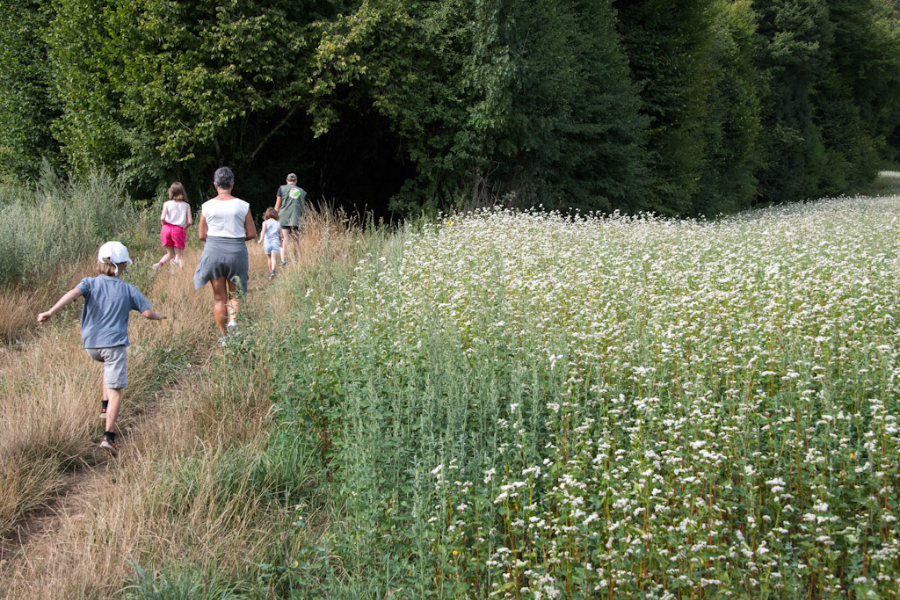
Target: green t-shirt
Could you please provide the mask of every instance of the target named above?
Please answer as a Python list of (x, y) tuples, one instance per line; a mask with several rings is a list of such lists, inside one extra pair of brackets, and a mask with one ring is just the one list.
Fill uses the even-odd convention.
[(281, 196), (281, 204), (279, 212), (279, 222), (282, 227), (299, 227), (300, 221), (306, 209), (305, 200), (307, 194), (303, 189), (293, 184), (288, 184), (280, 186), (277, 196)]

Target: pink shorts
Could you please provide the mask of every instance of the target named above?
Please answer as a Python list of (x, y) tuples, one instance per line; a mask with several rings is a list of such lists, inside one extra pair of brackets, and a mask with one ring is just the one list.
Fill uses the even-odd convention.
[(160, 235), (163, 247), (174, 247), (182, 249), (185, 247), (186, 236), (184, 228), (182, 227), (167, 223), (162, 226), (161, 235)]

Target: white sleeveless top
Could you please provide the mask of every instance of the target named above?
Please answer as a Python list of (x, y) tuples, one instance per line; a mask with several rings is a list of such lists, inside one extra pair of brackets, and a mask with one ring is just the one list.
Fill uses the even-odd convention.
[(207, 234), (211, 236), (242, 239), (246, 237), (245, 219), (249, 209), (249, 204), (242, 200), (235, 198), (228, 200), (219, 200), (211, 199), (202, 204), (201, 213), (205, 218), (207, 225)]
[(166, 214), (166, 223), (184, 228), (187, 222), (187, 213), (189, 206), (186, 202), (182, 202), (170, 200), (165, 202)]

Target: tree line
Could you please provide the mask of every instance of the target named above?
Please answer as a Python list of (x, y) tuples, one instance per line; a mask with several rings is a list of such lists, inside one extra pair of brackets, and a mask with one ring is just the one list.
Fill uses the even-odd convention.
[(78, 177), (100, 168), (123, 173), (134, 195), (149, 194), (176, 177), (203, 194), (215, 166), (230, 164), (256, 205), (272, 204), (275, 188), (287, 172), (296, 172), (312, 195), (383, 212), (417, 213), (423, 210), (471, 207), (494, 201), (555, 209), (651, 211), (669, 215), (715, 215), (766, 203), (840, 194), (871, 181), (879, 167), (896, 160), (900, 143), (900, 11), (892, 0), (18, 0), (0, 5), (0, 175), (5, 178), (32, 179), (44, 159)]

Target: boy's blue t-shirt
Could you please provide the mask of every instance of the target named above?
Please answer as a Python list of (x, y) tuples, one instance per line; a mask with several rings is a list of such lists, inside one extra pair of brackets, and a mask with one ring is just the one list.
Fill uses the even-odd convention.
[(127, 330), (131, 310), (143, 312), (151, 307), (151, 303), (142, 295), (136, 287), (117, 278), (101, 275), (91, 278), (84, 278), (77, 287), (85, 298), (82, 314), (82, 348), (103, 348), (129, 345)]

